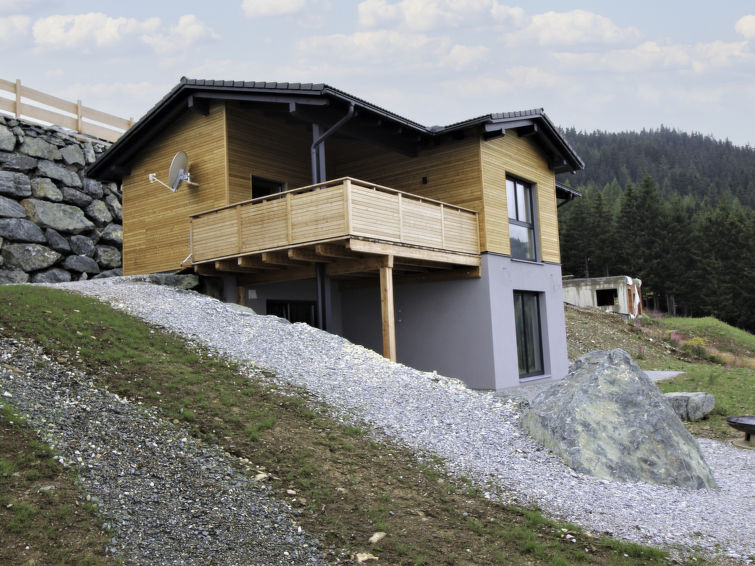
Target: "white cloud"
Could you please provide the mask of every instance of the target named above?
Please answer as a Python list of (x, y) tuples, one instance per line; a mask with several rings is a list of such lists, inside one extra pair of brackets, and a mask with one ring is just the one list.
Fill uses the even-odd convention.
[(192, 14), (182, 15), (176, 24), (166, 29), (159, 18), (150, 18), (143, 20), (128, 18), (113, 18), (101, 13), (90, 13), (77, 15), (54, 15), (39, 19), (33, 25), (34, 38), (38, 46), (56, 49), (77, 48), (84, 46), (111, 47), (126, 41), (138, 41), (151, 47), (155, 53), (162, 57), (179, 54), (198, 42), (207, 39), (217, 39), (217, 35), (213, 30)]
[(614, 50), (603, 53), (559, 53), (553, 54), (561, 64), (593, 71), (611, 71), (623, 74), (656, 71), (680, 70), (701, 73), (709, 70), (730, 67), (744, 61), (751, 61), (755, 56), (748, 50), (747, 42), (728, 43), (717, 41), (710, 43), (703, 43), (692, 45), (677, 44), (661, 45), (655, 42), (645, 42), (631, 49)]
[(360, 27), (373, 28), (399, 24), (415, 31), (428, 31), (439, 28), (452, 28), (471, 23), (488, 24), (492, 19), (498, 23), (512, 23), (519, 24), (525, 20), (524, 11), (520, 8), (513, 8), (499, 3), (495, 0), (402, 0), (396, 3), (390, 3), (386, 0), (365, 0), (358, 5), (358, 23)]
[(160, 25), (160, 21), (157, 17), (141, 21), (131, 18), (112, 18), (102, 13), (89, 13), (77, 15), (54, 15), (39, 19), (34, 23), (33, 32), (36, 43), (41, 46), (55, 48), (70, 48), (93, 42), (97, 47), (112, 46), (127, 37), (139, 34), (156, 32)]
[(510, 43), (519, 43), (535, 41), (542, 46), (561, 45), (574, 45), (594, 43), (613, 44), (636, 39), (641, 35), (637, 29), (631, 27), (623, 28), (618, 27), (609, 19), (594, 13), (582, 10), (574, 10), (569, 12), (559, 12), (551, 11), (533, 16), (529, 24), (523, 29), (507, 38)]
[(205, 39), (217, 39), (218, 35), (213, 30), (192, 14), (188, 14), (180, 17), (177, 24), (171, 26), (167, 32), (160, 32), (142, 35), (141, 38), (145, 43), (152, 47), (157, 54), (163, 56), (180, 53), (186, 50), (192, 45)]
[(25, 36), (27, 35), (30, 28), (30, 18), (26, 16), (10, 16), (6, 17), (0, 18), (0, 43), (9, 42)]
[(464, 70), (473, 66), (477, 63), (484, 61), (489, 57), (490, 51), (488, 47), (480, 45), (476, 46), (454, 45), (448, 54), (445, 59), (446, 63), (458, 71)]
[(712, 69), (718, 69), (731, 67), (742, 61), (752, 61), (755, 57), (748, 48), (748, 44), (746, 41), (733, 43), (729, 43), (721, 41), (714, 42), (695, 45), (693, 58), (692, 67), (695, 72), (702, 72)]
[(747, 39), (755, 39), (755, 15), (746, 15), (736, 22), (735, 27), (735, 31), (743, 36)]
[(451, 48), (449, 40), (445, 38), (436, 38), (421, 34), (407, 34), (390, 30), (377, 30), (379, 31), (359, 32), (350, 35), (342, 34), (336, 34), (325, 36), (317, 36), (302, 40), (296, 45), (301, 52), (311, 54), (315, 52), (327, 53), (365, 65), (371, 63), (404, 63), (412, 60), (423, 59), (427, 57), (441, 57), (447, 55)]
[(246, 16), (251, 18), (273, 16), (295, 13), (302, 10), (306, 5), (306, 0), (243, 0), (241, 7)]

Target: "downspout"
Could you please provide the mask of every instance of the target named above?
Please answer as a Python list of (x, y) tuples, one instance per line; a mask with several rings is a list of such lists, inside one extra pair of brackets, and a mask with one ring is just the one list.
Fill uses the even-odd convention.
[(312, 182), (315, 184), (326, 181), (324, 171), (320, 171), (318, 164), (318, 154), (319, 146), (332, 134), (355, 115), (355, 108), (353, 103), (351, 103), (345, 116), (340, 119), (330, 128), (314, 140), (311, 146)]

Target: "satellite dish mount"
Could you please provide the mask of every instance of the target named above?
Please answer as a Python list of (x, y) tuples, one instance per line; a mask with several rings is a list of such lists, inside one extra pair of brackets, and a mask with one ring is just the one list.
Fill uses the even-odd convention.
[(158, 182), (175, 193), (184, 181), (189, 185), (199, 187), (199, 183), (192, 182), (190, 177), (188, 155), (183, 151), (179, 151), (174, 157), (171, 163), (169, 171), (169, 183), (167, 184), (157, 178), (156, 173), (152, 173), (148, 176), (150, 183)]

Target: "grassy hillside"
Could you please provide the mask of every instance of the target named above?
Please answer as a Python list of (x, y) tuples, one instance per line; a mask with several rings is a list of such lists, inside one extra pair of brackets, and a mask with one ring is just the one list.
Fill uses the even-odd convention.
[[(537, 510), (505, 506), (487, 500), (471, 482), (445, 474), (442, 460), (420, 459), (399, 446), (375, 441), (359, 427), (346, 426), (330, 418), (328, 411), (300, 390), (273, 388), (268, 380), (242, 377), (233, 365), (185, 347), (182, 341), (92, 299), (47, 288), (0, 286), (0, 337), (35, 341), (60, 362), (86, 369), (98, 384), (121, 395), (161, 409), (167, 418), (189, 428), (194, 436), (221, 447), (239, 458), (239, 466), (253, 477), (264, 473), (278, 498), (290, 501), (303, 511), (300, 523), (325, 545), (346, 549), (348, 553), (371, 552), (386, 564), (555, 564), (665, 564), (665, 552), (603, 537), (542, 516)], [(46, 503), (45, 514), (54, 518), (52, 526), (28, 522), (12, 529), (9, 521), (0, 520), (0, 537), (4, 542), (0, 563), (24, 563), (23, 546), (35, 548), (38, 563), (58, 562), (56, 548), (68, 544), (69, 532), (62, 521), (67, 509), (83, 507), (83, 495), (70, 491)], [(17, 459), (0, 470), (0, 500), (18, 509), (24, 498), (15, 489), (17, 475), (28, 478), (32, 465)], [(105, 563), (105, 557), (92, 556), (89, 534), (81, 534), (82, 550), (65, 558), (68, 563)], [(367, 540), (378, 530), (388, 535), (374, 546)], [(15, 429), (7, 428), (9, 417), (2, 415), (0, 423), (15, 437)], [(3, 444), (3, 462), (12, 460)], [(9, 399), (2, 398), (0, 404), (10, 406)], [(33, 434), (20, 442), (34, 442)]]
[(702, 391), (713, 394), (716, 399), (716, 409), (706, 420), (686, 424), (693, 434), (721, 440), (737, 439), (742, 435), (727, 425), (725, 417), (755, 413), (755, 336), (710, 317), (698, 318), (643, 317), (633, 321), (627, 321), (617, 315), (605, 313), (597, 309), (566, 308), (567, 335), (569, 356), (572, 360), (592, 350), (621, 348), (628, 352), (644, 370), (675, 370), (685, 372), (676, 378), (658, 383), (662, 391)]

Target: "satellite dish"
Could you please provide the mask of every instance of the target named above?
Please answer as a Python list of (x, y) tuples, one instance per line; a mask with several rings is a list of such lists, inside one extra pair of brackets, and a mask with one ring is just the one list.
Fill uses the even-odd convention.
[(198, 187), (200, 183), (192, 182), (190, 178), (189, 167), (189, 162), (187, 154), (183, 151), (179, 151), (174, 157), (169, 168), (169, 185), (157, 179), (155, 172), (148, 175), (150, 183), (158, 182), (175, 193), (185, 180), (189, 185)]
[(182, 182), (189, 179), (188, 166), (189, 168), (188, 155), (183, 151), (179, 151), (174, 157), (171, 163), (169, 171), (169, 183), (174, 192), (178, 189)]

